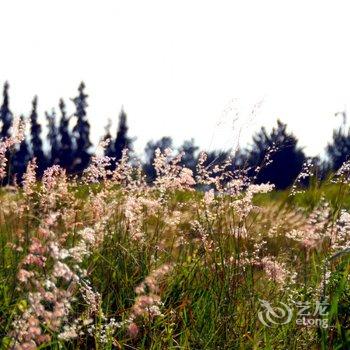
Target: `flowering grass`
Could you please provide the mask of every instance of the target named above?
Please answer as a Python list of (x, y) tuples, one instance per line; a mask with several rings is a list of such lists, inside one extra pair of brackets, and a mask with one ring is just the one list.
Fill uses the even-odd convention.
[[(196, 174), (181, 166), (181, 156), (167, 150), (162, 153), (158, 150), (154, 164), (158, 176), (153, 184), (147, 184), (140, 165), (130, 163), (126, 150), (116, 169), (111, 171), (109, 157), (95, 157), (81, 179), (68, 178), (63, 169), (55, 165), (45, 171), (42, 181), (37, 183), (35, 159), (29, 164), (22, 187), (3, 187), (0, 196), (0, 338), (4, 349), (310, 349), (350, 349), (350, 294), (349, 281), (350, 215), (345, 204), (349, 190), (346, 169), (335, 175), (331, 187), (337, 189), (329, 199), (327, 187), (316, 186), (304, 194), (294, 185), (291, 194), (274, 194), (272, 184), (257, 185), (241, 171), (227, 171), (230, 161), (220, 166), (207, 166), (205, 153), (200, 156)], [(298, 325), (294, 315), (290, 322), (265, 325), (257, 316), (264, 308), (263, 300), (275, 306), (282, 302), (294, 308), (300, 303), (308, 303), (312, 309), (321, 302), (327, 302), (327, 327)]]

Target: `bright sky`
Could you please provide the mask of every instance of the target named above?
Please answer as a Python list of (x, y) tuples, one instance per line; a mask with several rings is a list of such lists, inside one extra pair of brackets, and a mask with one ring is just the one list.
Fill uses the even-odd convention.
[[(238, 134), (243, 145), (249, 140), (252, 132), (262, 125), (271, 126), (279, 116), (299, 138), (306, 151), (311, 155), (321, 152), (331, 136), (333, 127), (340, 124), (341, 118), (333, 115), (350, 105), (350, 36), (350, 1), (305, 1), (261, 0), (255, 1), (155, 0), (58, 0), (13, 0), (0, 2), (0, 37), (1, 41), (0, 62), (0, 85), (6, 80), (10, 82), (11, 109), (16, 113), (30, 113), (32, 95), (38, 94), (41, 113), (56, 106), (59, 98), (63, 96), (71, 107), (68, 97), (74, 97), (80, 81), (85, 80), (90, 97), (89, 115), (95, 142), (101, 135), (108, 118), (113, 118), (115, 128), (120, 109), (123, 104), (128, 115), (131, 136), (137, 136), (136, 148), (140, 152), (148, 140), (171, 135), (177, 144), (193, 136), (202, 148), (226, 148), (236, 145)], [(255, 104), (260, 105), (252, 119), (249, 115)]]

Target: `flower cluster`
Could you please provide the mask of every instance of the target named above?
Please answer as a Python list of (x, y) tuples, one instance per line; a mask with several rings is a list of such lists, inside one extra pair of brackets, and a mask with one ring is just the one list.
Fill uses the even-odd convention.
[(133, 305), (129, 319), (129, 323), (128, 330), (131, 336), (136, 336), (138, 332), (137, 320), (145, 318), (149, 320), (157, 316), (162, 316), (160, 308), (162, 305), (160, 296), (158, 295), (160, 291), (159, 287), (161, 282), (165, 275), (171, 272), (172, 266), (168, 264), (165, 264), (151, 272), (149, 276), (147, 276), (143, 282), (135, 288), (135, 292), (137, 296)]
[[(101, 154), (93, 157), (90, 165), (80, 179), (70, 178), (60, 166), (56, 165), (46, 169), (40, 182), (36, 181), (36, 161), (31, 160), (23, 177), (23, 186), (4, 193), (8, 204), (0, 209), (2, 222), (13, 226), (11, 238), (5, 248), (17, 259), (15, 270), (18, 300), (8, 334), (13, 349), (32, 349), (48, 346), (51, 341), (104, 348), (120, 347), (119, 337), (127, 337), (127, 341), (137, 343), (149, 329), (156, 328), (161, 320), (172, 317), (175, 323), (177, 311), (196, 300), (183, 296), (183, 285), (193, 283), (206, 283), (205, 288), (210, 288), (210, 283), (218, 283), (220, 293), (226, 298), (244, 285), (244, 279), (248, 274), (251, 282), (261, 279), (278, 293), (289, 288), (297, 277), (296, 270), (301, 266), (299, 255), (303, 255), (305, 264), (311, 261), (310, 257), (322, 252), (322, 262), (331, 254), (350, 247), (350, 214), (345, 209), (335, 213), (324, 199), (308, 213), (285, 203), (267, 204), (259, 203), (260, 194), (268, 195), (274, 188), (274, 184), (254, 183), (255, 178), (248, 178), (246, 170), (234, 169), (232, 159), (209, 164), (207, 154), (201, 153), (195, 171), (182, 166), (182, 153), (174, 155), (170, 149), (155, 152), (154, 165), (157, 177), (151, 184), (146, 181), (140, 163), (130, 159), (126, 149), (116, 165), (113, 159), (102, 155), (106, 142), (101, 145)], [(167, 291), (174, 286), (182, 292), (175, 293), (180, 305), (168, 310)], [(0, 162), (15, 140), (5, 141), (0, 152)], [(308, 164), (297, 180), (298, 184), (311, 172)], [(271, 163), (271, 156), (276, 150), (273, 145), (266, 157), (265, 164)], [(165, 277), (172, 279), (172, 283), (165, 283)], [(291, 191), (299, 192), (297, 185)], [(339, 176), (345, 173), (346, 165)], [(17, 143), (20, 133), (15, 138)]]

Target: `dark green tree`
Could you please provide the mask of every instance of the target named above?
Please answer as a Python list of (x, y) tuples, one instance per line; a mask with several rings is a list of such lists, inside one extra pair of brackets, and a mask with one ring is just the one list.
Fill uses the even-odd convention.
[[(294, 181), (301, 170), (306, 158), (302, 149), (297, 146), (297, 138), (292, 134), (287, 132), (287, 125), (278, 120), (276, 128), (275, 126), (269, 134), (264, 127), (253, 137), (253, 144), (251, 148), (247, 153), (248, 164), (253, 168), (250, 175), (256, 175), (256, 183), (265, 183), (269, 182), (275, 185), (277, 189), (284, 189), (293, 184)], [(260, 170), (254, 173), (257, 166)]]
[(69, 172), (72, 168), (73, 156), (73, 148), (72, 135), (69, 128), (69, 124), (70, 118), (67, 116), (65, 103), (64, 103), (63, 99), (60, 99), (59, 103), (60, 115), (61, 113), (60, 120), (58, 130), (59, 148), (58, 155), (58, 160), (59, 158), (58, 164)]
[(130, 150), (131, 152), (132, 148), (133, 139), (129, 138), (128, 135), (127, 116), (123, 108), (122, 107), (119, 117), (119, 122), (118, 126), (117, 133), (114, 145), (114, 149), (116, 161), (120, 160), (122, 156), (122, 151), (126, 148)]
[(45, 155), (43, 151), (43, 146), (41, 137), (42, 127), (38, 121), (37, 106), (37, 96), (35, 96), (32, 102), (32, 110), (30, 115), (31, 129), (30, 128), (31, 136), (31, 140), (32, 156), (36, 159), (38, 168), (37, 171), (38, 176), (40, 179), (46, 167), (46, 159)]
[(107, 125), (105, 127), (105, 134), (102, 139), (104, 141), (110, 140), (109, 141), (109, 143), (104, 152), (106, 156), (113, 158), (115, 157), (115, 142), (112, 138), (111, 133), (111, 126), (112, 124), (111, 119), (108, 119)]
[(199, 147), (195, 145), (195, 142), (193, 138), (189, 140), (185, 140), (182, 145), (179, 149), (180, 152), (184, 152), (184, 154), (182, 158), (181, 165), (190, 169), (191, 169), (194, 173), (196, 168), (197, 162), (197, 152), (199, 148)]
[(230, 151), (218, 150), (207, 151), (207, 158), (204, 164), (206, 166), (210, 168), (211, 168), (217, 165), (219, 166), (224, 164), (224, 163), (228, 158), (230, 155)]
[(77, 174), (82, 174), (83, 170), (88, 166), (90, 159), (91, 155), (89, 151), (92, 144), (90, 140), (90, 125), (87, 116), (86, 109), (88, 105), (87, 100), (88, 95), (84, 93), (85, 85), (82, 81), (77, 91), (79, 92), (78, 96), (72, 99), (76, 109), (75, 111), (76, 123), (73, 129), (73, 135), (75, 142), (75, 146), (73, 164), (73, 172)]
[(8, 93), (9, 85), (7, 81), (6, 81), (3, 88), (3, 102), (0, 108), (0, 120), (2, 124), (1, 134), (1, 138), (5, 138), (10, 136), (10, 129), (12, 125), (13, 120), (13, 116), (11, 110), (10, 112), (9, 103), (9, 97)]
[(50, 146), (48, 158), (48, 165), (51, 166), (59, 163), (59, 148), (60, 148), (58, 136), (58, 130), (56, 122), (56, 114), (54, 108), (51, 113), (45, 112), (45, 115), (47, 120), (48, 132), (47, 136), (49, 145)]

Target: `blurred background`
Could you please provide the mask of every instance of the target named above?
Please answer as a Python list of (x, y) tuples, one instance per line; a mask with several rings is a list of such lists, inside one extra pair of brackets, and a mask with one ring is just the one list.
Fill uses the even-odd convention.
[[(341, 155), (346, 160), (347, 129), (346, 110), (350, 100), (349, 78), (350, 68), (348, 2), (292, 1), (146, 1), (42, 1), (13, 1), (0, 3), (1, 18), (0, 83), (5, 85), (1, 122), (10, 125), (12, 116), (22, 116), (28, 123), (28, 157), (16, 159), (20, 163), (33, 156), (46, 158), (45, 164), (64, 164), (72, 160), (60, 161), (52, 147), (71, 152), (71, 159), (83, 157), (86, 164), (100, 139), (110, 135), (115, 143), (108, 155), (119, 157), (121, 147), (128, 146), (134, 154), (149, 164), (153, 148), (169, 146), (179, 149), (193, 148), (194, 158), (201, 149), (215, 154), (240, 150), (246, 162), (256, 145), (253, 139), (263, 125), (266, 129), (265, 146), (270, 147), (274, 143), (272, 127), (278, 130), (277, 119), (287, 125), (284, 132), (288, 135), (293, 134), (293, 141), (303, 154), (299, 163), (310, 157), (320, 156), (324, 168), (335, 168), (334, 152), (327, 150), (327, 144), (334, 144), (334, 130), (342, 140)], [(72, 144), (66, 148), (60, 145), (62, 138), (70, 139)], [(82, 156), (78, 154), (77, 147), (87, 152)], [(6, 136), (8, 128), (5, 124), (2, 137)], [(118, 131), (123, 135), (116, 145)], [(83, 80), (86, 87), (77, 90)], [(34, 121), (41, 127), (31, 127)], [(61, 134), (66, 126), (66, 136)], [(84, 133), (79, 142), (79, 133)]]

